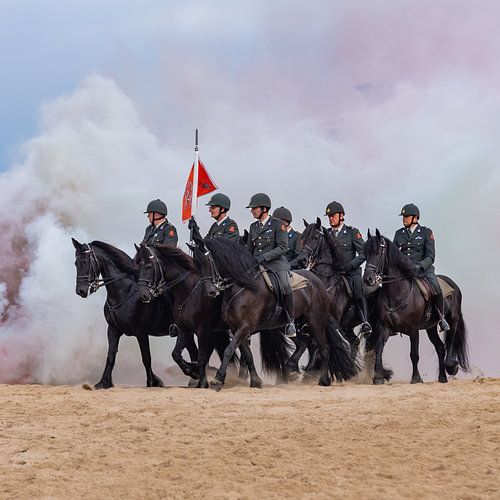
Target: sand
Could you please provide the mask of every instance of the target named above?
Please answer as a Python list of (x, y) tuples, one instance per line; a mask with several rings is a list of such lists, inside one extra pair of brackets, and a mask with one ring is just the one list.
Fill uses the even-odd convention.
[(348, 498), (500, 498), (500, 379), (479, 379), (475, 381), (452, 381), (447, 384), (430, 383), (413, 385), (395, 383), (381, 387), (347, 384), (327, 388), (300, 385), (268, 386), (260, 390), (243, 387), (227, 388), (220, 392), (182, 388), (155, 389), (119, 387), (106, 391), (86, 391), (82, 387), (21, 385), (0, 385), (1, 416), (0, 455), (0, 497), (5, 498), (49, 497), (54, 498), (90, 497), (95, 498)]

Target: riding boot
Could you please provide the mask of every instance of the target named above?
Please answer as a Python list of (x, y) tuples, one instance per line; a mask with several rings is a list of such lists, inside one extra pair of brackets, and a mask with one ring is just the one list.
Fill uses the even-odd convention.
[(442, 292), (440, 292), (434, 296), (434, 303), (440, 319), (438, 324), (442, 332), (450, 331), (450, 327), (446, 320), (444, 316), (444, 298)]
[(296, 330), (294, 322), (294, 310), (293, 293), (290, 293), (283, 296), (285, 308), (287, 314), (288, 322), (285, 329), (285, 335), (290, 338), (295, 337), (296, 335)]
[(370, 324), (367, 320), (368, 315), (367, 310), (366, 298), (362, 297), (356, 300), (356, 301), (361, 318), (362, 322), (360, 331), (362, 335), (366, 336), (372, 333), (372, 328)]

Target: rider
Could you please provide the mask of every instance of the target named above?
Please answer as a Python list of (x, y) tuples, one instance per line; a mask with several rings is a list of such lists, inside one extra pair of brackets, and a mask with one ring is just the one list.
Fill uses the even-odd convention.
[(206, 237), (209, 238), (224, 238), (237, 241), (239, 238), (239, 232), (238, 227), (235, 221), (229, 217), (227, 213), (230, 209), (231, 203), (230, 199), (226, 194), (218, 193), (213, 195), (206, 205), (209, 209), (211, 216), (215, 221), (209, 230)]
[(354, 301), (357, 307), (361, 317), (361, 333), (367, 335), (371, 333), (372, 329), (368, 319), (367, 304), (363, 292), (361, 266), (365, 260), (364, 251), (364, 241), (361, 234), (358, 229), (344, 224), (345, 218), (345, 211), (342, 205), (338, 201), (333, 201), (326, 206), (326, 215), (329, 219), (330, 227), (328, 231), (332, 235), (339, 253), (343, 256), (346, 263), (345, 274), (348, 279), (351, 286)]
[(435, 259), (435, 243), (432, 229), (419, 225), (420, 211), (416, 205), (411, 203), (403, 206), (400, 215), (402, 219), (404, 227), (396, 231), (393, 241), (398, 247), (415, 265), (417, 276), (425, 277), (431, 285), (434, 297), (434, 304), (440, 317), (439, 326), (442, 331), (448, 331), (450, 328), (444, 317), (444, 300), (442, 291), (436, 276), (433, 264)]
[(253, 216), (257, 221), (251, 224), (249, 231), (248, 248), (255, 257), (258, 263), (263, 265), (275, 273), (278, 278), (283, 291), (285, 308), (288, 315), (288, 322), (285, 329), (285, 335), (289, 337), (296, 337), (296, 332), (294, 321), (294, 311), (293, 294), (290, 283), (290, 266), (285, 256), (288, 249), (286, 227), (282, 221), (270, 216), (269, 211), (271, 207), (271, 201), (269, 195), (262, 193), (257, 193), (251, 197), (249, 204), (246, 208), (250, 208)]
[(288, 250), (285, 256), (289, 262), (291, 269), (296, 269), (300, 268), (298, 245), (301, 235), (302, 234), (295, 230), (291, 227), (292, 217), (290, 210), (284, 207), (280, 207), (275, 209), (272, 215), (274, 218), (282, 220), (284, 222), (287, 233), (288, 241)]
[(171, 224), (168, 221), (166, 217), (168, 212), (166, 204), (159, 198), (148, 203), (145, 213), (148, 217), (150, 224), (146, 229), (145, 234), (143, 239), (143, 243), (150, 245), (150, 244), (157, 243), (167, 244), (174, 247), (177, 245), (178, 239), (176, 228)]

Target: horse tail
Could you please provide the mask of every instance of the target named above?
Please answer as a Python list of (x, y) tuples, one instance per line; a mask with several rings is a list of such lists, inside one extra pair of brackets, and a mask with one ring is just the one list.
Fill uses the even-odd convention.
[(458, 319), (454, 329), (446, 334), (446, 349), (451, 348), (457, 362), (461, 369), (466, 372), (470, 372), (470, 368), (467, 335), (467, 330), (462, 313), (460, 310)]
[(289, 356), (289, 344), (284, 334), (279, 330), (264, 330), (260, 332), (260, 348), (263, 371), (268, 374), (278, 375), (284, 373)]
[(357, 374), (360, 368), (359, 364), (352, 358), (350, 345), (346, 339), (341, 335), (333, 318), (329, 315), (327, 319), (326, 332), (326, 337), (329, 353), (329, 367), (331, 374), (335, 377), (337, 381), (342, 381), (351, 379)]

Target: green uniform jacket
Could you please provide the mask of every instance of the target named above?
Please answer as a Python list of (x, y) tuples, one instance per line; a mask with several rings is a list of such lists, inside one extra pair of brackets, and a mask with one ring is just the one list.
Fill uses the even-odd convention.
[(418, 224), (413, 233), (404, 227), (396, 231), (393, 241), (398, 247), (401, 252), (408, 256), (413, 263), (418, 264), (424, 274), (430, 270), (434, 274), (435, 244), (433, 234), (431, 229)]
[(176, 228), (166, 220), (166, 221), (161, 224), (157, 227), (152, 224), (147, 227), (145, 233), (143, 240), (143, 244), (144, 243), (149, 245), (155, 243), (168, 244), (174, 247), (178, 246), (177, 245), (178, 239)]
[(297, 258), (298, 254), (298, 242), (302, 234), (292, 229), (287, 233), (288, 249), (286, 256), (287, 260), (291, 263), (295, 259)]
[[(366, 259), (364, 253), (364, 245), (365, 243), (359, 230), (358, 229), (344, 224), (337, 236), (333, 237), (340, 255), (344, 257), (344, 261), (346, 264), (346, 273), (351, 274), (357, 274), (361, 275), (361, 269), (360, 267)], [(333, 235), (335, 235), (333, 229), (329, 227), (328, 231)]]
[(227, 217), (219, 224), (215, 221), (208, 231), (206, 238), (222, 238), (229, 239), (237, 241), (239, 238), (239, 232), (238, 227), (235, 221), (228, 217)]
[(289, 263), (285, 256), (288, 250), (287, 233), (283, 221), (270, 217), (262, 228), (259, 221), (254, 222), (250, 227), (249, 232), (248, 247), (251, 253), (256, 257), (262, 256), (264, 260), (264, 265), (271, 270), (276, 272), (283, 271), (289, 271), (290, 267)]

